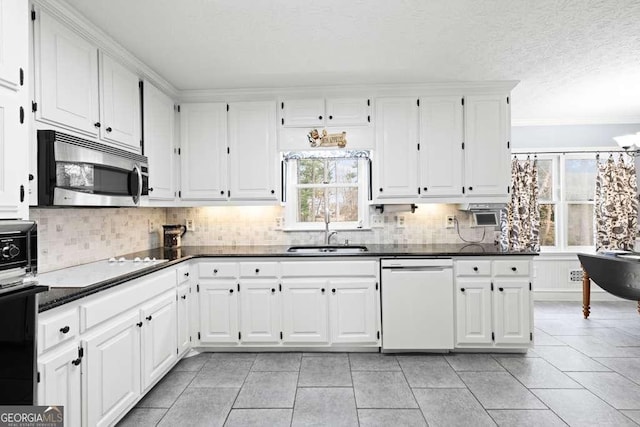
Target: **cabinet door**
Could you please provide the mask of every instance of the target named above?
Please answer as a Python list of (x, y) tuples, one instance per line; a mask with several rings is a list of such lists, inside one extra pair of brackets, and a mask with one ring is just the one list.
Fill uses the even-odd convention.
[(23, 62), (23, 56), (26, 52), (28, 44), (28, 4), (22, 0), (0, 0), (0, 85), (16, 91), (21, 85), (21, 67), (22, 69), (22, 80), (27, 79), (25, 64)]
[(229, 104), (229, 164), (230, 198), (234, 200), (278, 200), (277, 188), (278, 176), (278, 155), (276, 147), (275, 106), (274, 102), (238, 102)]
[(282, 117), (281, 118), (281, 124), (285, 127), (320, 127), (324, 125), (324, 99), (320, 98), (318, 99), (308, 99), (286, 100), (280, 103)]
[(378, 341), (377, 334), (378, 330), (376, 312), (377, 306), (376, 301), (375, 279), (334, 279), (329, 282), (330, 293), (329, 314), (331, 325), (331, 343), (358, 343), (367, 342), (374, 343)]
[(461, 196), (463, 183), (463, 109), (461, 96), (448, 96), (446, 97), (428, 97), (420, 99), (420, 149), (419, 153), (420, 187), (422, 197)]
[(141, 313), (143, 319), (142, 338), (142, 368), (143, 390), (147, 389), (166, 373), (176, 360), (177, 356), (177, 333), (176, 329), (177, 319), (176, 294), (173, 289), (143, 307)]
[(173, 139), (175, 118), (174, 111), (174, 105), (172, 99), (150, 84), (145, 82), (143, 89), (144, 105), (143, 125), (144, 133), (144, 154), (148, 157), (149, 167), (149, 200), (173, 200), (175, 192)]
[(24, 182), (27, 175), (27, 141), (26, 124), (20, 124), (20, 113), (19, 94), (6, 88), (0, 88), (0, 218), (21, 218), (28, 215), (26, 203), (21, 202), (21, 195), (27, 190), (21, 190), (21, 185), (24, 189), (26, 184)]
[(141, 343), (140, 339), (141, 329), (137, 324), (140, 320), (139, 311), (133, 313), (121, 316), (119, 320), (84, 342), (86, 352), (84, 361), (86, 369), (84, 382), (86, 386), (83, 392), (83, 398), (86, 397), (86, 415), (87, 425), (94, 426), (102, 426), (111, 425), (141, 394)]
[(40, 381), (38, 385), (38, 405), (55, 406), (64, 406), (64, 413), (65, 425), (69, 427), (80, 427), (82, 418), (81, 399), (81, 365), (82, 359), (79, 358), (79, 346), (75, 343), (62, 350), (41, 356), (38, 361), (38, 371), (40, 375)]
[(326, 100), (327, 126), (367, 125), (370, 123), (370, 100), (363, 98), (330, 98)]
[(205, 103), (201, 104), (181, 104), (180, 122), (181, 144), (181, 199), (217, 200), (226, 199), (228, 190), (226, 178), (227, 164), (227, 120), (226, 103)]
[(101, 54), (100, 92), (101, 108), (101, 118), (100, 137), (105, 141), (134, 152), (141, 153), (140, 139), (141, 134), (139, 81), (138, 76), (105, 54)]
[(381, 98), (376, 101), (376, 145), (377, 151), (374, 160), (376, 167), (377, 184), (373, 192), (377, 199), (409, 197), (417, 197), (418, 181), (417, 175), (418, 113), (417, 99), (413, 98)]
[(242, 334), (240, 339), (244, 343), (280, 343), (281, 322), (280, 293), (278, 289), (278, 283), (271, 279), (252, 279), (241, 281), (240, 306), (240, 325)]
[(237, 343), (239, 339), (238, 334), (238, 302), (237, 281), (221, 280), (210, 281), (201, 280), (199, 287), (200, 326), (199, 330), (200, 336), (200, 343)]
[(489, 279), (474, 280), (472, 279), (456, 279), (456, 337), (457, 343), (464, 344), (492, 344), (491, 308), (491, 284)]
[(190, 313), (189, 306), (191, 298), (190, 287), (188, 286), (182, 286), (178, 288), (177, 321), (177, 327), (178, 349), (179, 355), (184, 354), (190, 347), (190, 321), (189, 323)]
[(35, 27), (35, 87), (37, 104), (36, 119), (84, 133), (91, 136), (98, 136), (98, 130), (96, 125), (99, 121), (98, 104), (98, 51), (96, 47), (43, 11), (39, 11)]
[(328, 281), (324, 279), (290, 279), (282, 281), (283, 329), (285, 343), (328, 343), (328, 321), (327, 298)]
[(502, 95), (488, 95), (486, 96), (470, 96), (465, 98), (465, 184), (467, 196), (507, 196), (507, 191), (510, 180), (510, 175), (508, 139), (509, 126), (507, 97)]
[(494, 312), (495, 340), (496, 344), (525, 344), (531, 342), (530, 304), (529, 280), (506, 279), (504, 280), (495, 280), (493, 293), (494, 303)]

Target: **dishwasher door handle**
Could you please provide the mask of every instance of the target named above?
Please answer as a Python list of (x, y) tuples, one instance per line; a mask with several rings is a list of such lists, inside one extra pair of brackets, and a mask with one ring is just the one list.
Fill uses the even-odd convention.
[(402, 272), (441, 272), (447, 270), (451, 270), (451, 266), (441, 267), (386, 267), (382, 269), (389, 271), (393, 273)]

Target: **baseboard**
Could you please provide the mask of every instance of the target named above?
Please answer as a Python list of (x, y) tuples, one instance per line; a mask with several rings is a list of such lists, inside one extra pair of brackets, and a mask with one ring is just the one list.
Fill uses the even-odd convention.
[[(537, 291), (533, 290), (533, 297), (534, 301), (575, 301), (582, 302), (583, 295), (581, 290), (553, 290)], [(626, 301), (626, 300), (615, 296), (606, 292), (592, 289), (591, 294), (591, 301)]]

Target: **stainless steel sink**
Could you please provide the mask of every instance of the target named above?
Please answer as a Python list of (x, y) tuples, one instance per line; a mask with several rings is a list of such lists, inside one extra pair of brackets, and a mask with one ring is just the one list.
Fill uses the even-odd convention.
[(369, 250), (366, 246), (357, 246), (353, 245), (345, 246), (331, 245), (329, 246), (292, 246), (288, 248), (287, 252), (293, 253), (308, 254), (350, 254), (366, 252)]

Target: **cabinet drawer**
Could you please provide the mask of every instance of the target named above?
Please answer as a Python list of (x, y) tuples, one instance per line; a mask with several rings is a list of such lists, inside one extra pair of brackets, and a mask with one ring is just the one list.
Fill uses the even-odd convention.
[(502, 260), (500, 261), (493, 261), (493, 272), (495, 276), (529, 276), (529, 261), (521, 260)]
[(42, 353), (59, 344), (73, 339), (77, 337), (79, 333), (79, 317), (77, 307), (60, 311), (54, 310), (38, 316), (38, 353)]
[(229, 262), (203, 262), (198, 265), (199, 273), (199, 277), (214, 277), (233, 278), (237, 277), (238, 273), (238, 264)]
[(175, 269), (171, 269), (160, 273), (147, 276), (142, 279), (134, 280), (124, 285), (120, 288), (115, 288), (114, 291), (104, 296), (100, 294), (80, 305), (80, 315), (82, 332), (96, 325), (157, 296), (176, 287)]
[(188, 282), (190, 277), (190, 267), (187, 263), (187, 265), (184, 265), (177, 268), (177, 281), (178, 285)]
[(279, 264), (275, 262), (249, 262), (247, 263), (240, 263), (240, 276), (245, 278), (248, 277), (277, 277), (279, 272)]
[(466, 260), (462, 261), (456, 261), (456, 276), (489, 276), (491, 273), (491, 261), (485, 260)]
[(377, 261), (321, 261), (309, 262), (302, 261), (298, 262), (281, 262), (283, 277), (287, 276), (292, 277), (308, 277), (319, 276), (323, 277), (336, 276), (344, 277), (345, 276), (375, 276), (377, 269)]

